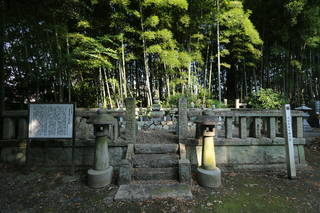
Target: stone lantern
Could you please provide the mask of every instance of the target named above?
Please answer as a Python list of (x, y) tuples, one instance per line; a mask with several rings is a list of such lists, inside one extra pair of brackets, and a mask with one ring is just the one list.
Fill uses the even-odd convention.
[(197, 136), (202, 142), (202, 160), (201, 167), (197, 168), (197, 178), (198, 182), (201, 186), (210, 187), (219, 187), (221, 184), (221, 173), (220, 169), (216, 165), (216, 161), (214, 145), (214, 138), (216, 134), (215, 129), (216, 129), (217, 119), (216, 117), (204, 115), (200, 117), (194, 122), (197, 124)]
[(111, 183), (113, 172), (113, 167), (109, 165), (109, 161), (108, 142), (116, 136), (118, 130), (115, 127), (117, 121), (114, 117), (99, 110), (96, 115), (89, 118), (88, 123), (93, 124), (94, 128), (95, 141), (95, 145), (94, 168), (88, 170), (88, 186), (94, 188), (100, 188), (108, 185)]

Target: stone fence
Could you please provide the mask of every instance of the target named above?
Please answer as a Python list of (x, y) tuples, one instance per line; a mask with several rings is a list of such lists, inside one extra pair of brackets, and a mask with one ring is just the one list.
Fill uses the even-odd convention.
[[(206, 109), (190, 108), (186, 109), (187, 113), (183, 114), (178, 113), (178, 109), (163, 109), (163, 117), (153, 117), (147, 109), (136, 108), (136, 120), (138, 125), (138, 129), (144, 130), (155, 129), (166, 129), (171, 131), (177, 133), (180, 143), (184, 143), (186, 147), (186, 155), (194, 166), (201, 164), (201, 140), (195, 139), (196, 126), (193, 122), (196, 118), (204, 112), (216, 116), (219, 120), (220, 125), (217, 127), (216, 150), (218, 164), (227, 166), (236, 165), (240, 168), (253, 168), (259, 165), (265, 165), (273, 167), (282, 166), (285, 161), (285, 153), (284, 146), (285, 142), (282, 131), (282, 111), (276, 110), (225, 109)], [(2, 161), (19, 161), (24, 159), (16, 159), (20, 151), (21, 153), (21, 146), (27, 137), (28, 111), (8, 111), (4, 113), (4, 126), (2, 130), (3, 137), (0, 142), (1, 156)], [(77, 158), (75, 160), (75, 165), (91, 165), (93, 157), (93, 147), (94, 143), (93, 126), (87, 123), (88, 118), (96, 113), (97, 109), (89, 109), (77, 108), (76, 113), (75, 126), (76, 154)], [(34, 162), (43, 162), (43, 159), (56, 160), (60, 162), (70, 162), (71, 156), (71, 145), (70, 140), (52, 140), (44, 142), (34, 140), (31, 147), (33, 150)], [(117, 164), (125, 157), (128, 142), (123, 138), (125, 134), (122, 134), (126, 128), (126, 112), (125, 109), (109, 110), (106, 111), (117, 118), (119, 123), (120, 137), (109, 144), (110, 160), (112, 165), (117, 169)], [(293, 125), (293, 130), (296, 158), (298, 165), (305, 166), (304, 149), (305, 140), (303, 137), (303, 113), (298, 111), (292, 111)], [(187, 115), (186, 122), (182, 123), (189, 130), (189, 134), (179, 135), (178, 115)], [(51, 150), (52, 151), (48, 153), (44, 151), (48, 143)]]

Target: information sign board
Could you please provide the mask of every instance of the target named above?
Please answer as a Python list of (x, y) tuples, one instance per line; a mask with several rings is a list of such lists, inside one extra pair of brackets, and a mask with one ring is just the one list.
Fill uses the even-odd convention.
[(29, 117), (28, 132), (28, 136), (30, 139), (43, 138), (64, 138), (69, 139), (73, 138), (74, 118), (74, 104), (29, 104)]

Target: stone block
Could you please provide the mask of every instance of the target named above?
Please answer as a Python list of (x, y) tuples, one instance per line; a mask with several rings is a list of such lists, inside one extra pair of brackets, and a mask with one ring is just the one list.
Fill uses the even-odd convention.
[(126, 139), (128, 142), (129, 143), (135, 143), (136, 141), (137, 129), (137, 124), (135, 116), (136, 103), (135, 98), (127, 98), (125, 99), (126, 111)]
[(124, 159), (123, 159), (120, 164), (119, 170), (118, 185), (126, 184), (130, 184), (130, 183), (132, 179), (132, 168), (131, 164), (128, 160)]
[(107, 168), (108, 169), (98, 171), (93, 169), (89, 169), (88, 172), (88, 186), (92, 188), (101, 188), (106, 186), (110, 184), (112, 180), (113, 171), (113, 167), (111, 166)]
[(214, 188), (217, 187), (221, 186), (221, 170), (218, 168), (217, 168), (213, 170), (207, 170), (200, 168), (198, 168), (197, 171), (197, 178), (199, 185), (206, 187)]
[(15, 123), (14, 119), (10, 118), (4, 118), (3, 121), (3, 137), (4, 141), (6, 139), (14, 139), (16, 135), (15, 134)]
[(183, 183), (191, 183), (192, 178), (191, 173), (191, 165), (189, 160), (187, 159), (180, 159), (179, 162), (179, 181)]
[(18, 122), (18, 139), (24, 139), (28, 137), (28, 124), (26, 119), (24, 118), (20, 118)]
[(179, 113), (178, 120), (178, 134), (179, 140), (180, 140), (187, 137), (188, 129), (188, 117), (187, 112), (188, 114), (187, 105), (187, 99), (185, 98), (180, 98), (179, 101), (179, 108), (178, 115)]

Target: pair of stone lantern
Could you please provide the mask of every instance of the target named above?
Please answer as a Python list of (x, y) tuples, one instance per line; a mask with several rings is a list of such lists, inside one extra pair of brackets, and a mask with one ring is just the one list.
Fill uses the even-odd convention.
[(208, 115), (204, 115), (200, 117), (194, 122), (198, 125), (197, 126), (196, 138), (202, 141), (202, 160), (201, 167), (197, 168), (197, 178), (198, 182), (201, 186), (210, 187), (219, 187), (221, 184), (221, 171), (216, 165), (216, 159), (214, 145), (214, 140), (216, 133), (215, 131), (217, 123), (216, 119), (218, 118)]
[(109, 161), (108, 142), (113, 138), (117, 136), (117, 131), (116, 124), (117, 126), (117, 121), (114, 117), (99, 110), (96, 115), (89, 118), (88, 123), (93, 124), (94, 128), (95, 141), (95, 145), (94, 168), (88, 170), (88, 186), (94, 188), (100, 188), (106, 186), (110, 184), (112, 180), (113, 171), (113, 167), (109, 165)]

